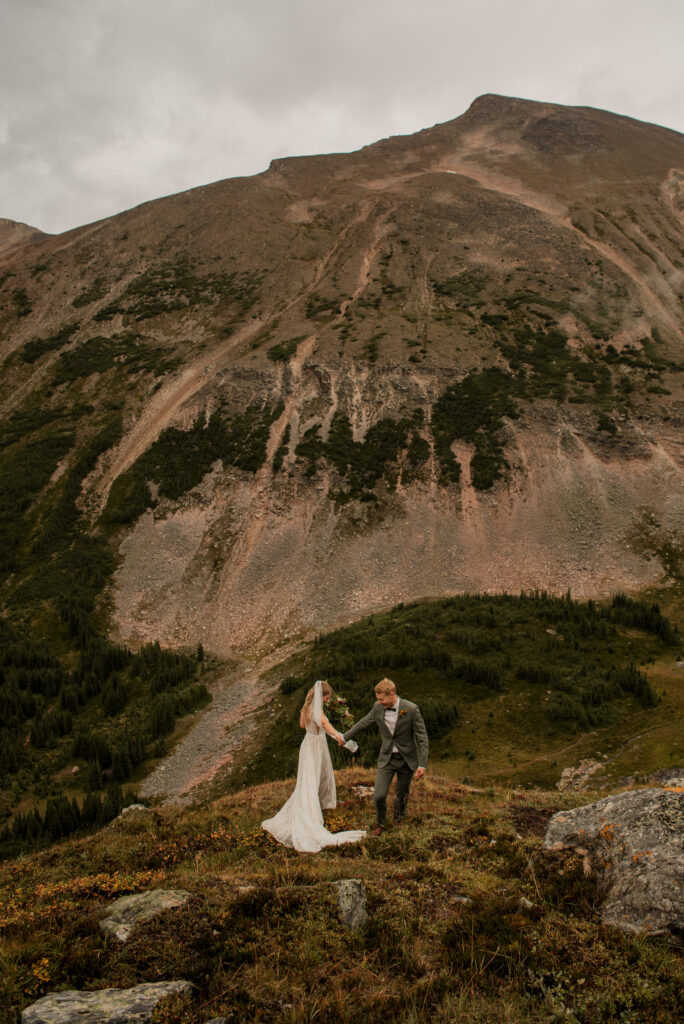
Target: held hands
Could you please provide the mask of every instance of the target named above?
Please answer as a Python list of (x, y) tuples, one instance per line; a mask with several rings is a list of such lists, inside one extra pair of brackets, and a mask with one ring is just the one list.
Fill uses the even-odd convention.
[(339, 746), (343, 746), (345, 745), (345, 741), (342, 735), (338, 733), (336, 737), (336, 740)]

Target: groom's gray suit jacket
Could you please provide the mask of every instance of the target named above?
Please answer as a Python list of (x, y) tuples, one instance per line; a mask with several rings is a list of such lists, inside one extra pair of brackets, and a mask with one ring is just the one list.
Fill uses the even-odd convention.
[(415, 771), (419, 766), (427, 768), (429, 743), (426, 728), (418, 706), (411, 702), (400, 698), (394, 736), (385, 724), (385, 709), (378, 701), (369, 713), (343, 734), (345, 741), (374, 724), (378, 727), (382, 742), (377, 764), (379, 768), (384, 767), (389, 761), (392, 755), (392, 750), (395, 745), (411, 769)]

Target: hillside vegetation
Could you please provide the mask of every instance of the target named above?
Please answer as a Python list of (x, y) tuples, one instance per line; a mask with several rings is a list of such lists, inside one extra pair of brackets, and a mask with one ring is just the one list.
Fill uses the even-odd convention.
[[(569, 757), (578, 760), (580, 752), (608, 757), (642, 728), (656, 727), (682, 716), (682, 695), (676, 681), (667, 695), (648, 680), (656, 662), (671, 666), (681, 656), (682, 642), (677, 626), (661, 613), (658, 604), (617, 595), (607, 604), (540, 593), (513, 595), (467, 595), (397, 607), (317, 638), (308, 649), (272, 671), (268, 679), (280, 679), (280, 698), (264, 717), (258, 745), (246, 752), (240, 769), (231, 771), (225, 782), (230, 788), (295, 773), (300, 740), (299, 711), (306, 691), (316, 678), (325, 678), (348, 703), (355, 720), (363, 716), (374, 703), (373, 685), (386, 675), (395, 680), (399, 694), (420, 704), (430, 738), (432, 764), (465, 782), (490, 777), (537, 785), (554, 785)], [(359, 735), (358, 763), (373, 766), (380, 742), (373, 728)], [(349, 754), (333, 747), (333, 762), (339, 767), (349, 764)], [(679, 756), (674, 736), (666, 748), (672, 758)]]
[[(681, 953), (663, 938), (647, 939), (601, 926), (594, 878), (584, 875), (580, 856), (543, 851), (541, 838), (551, 813), (579, 799), (542, 791), (463, 787), (433, 773), (413, 787), (406, 824), (377, 839), (303, 856), (280, 846), (259, 827), (289, 795), (291, 782), (268, 783), (191, 811), (165, 810), (130, 814), (90, 837), (65, 841), (52, 850), (0, 865), (0, 1004), (8, 1024), (19, 1024), (19, 1011), (44, 993), (62, 988), (126, 987), (145, 981), (186, 978), (194, 984), (192, 998), (160, 1006), (155, 1019), (164, 1024), (201, 1024), (219, 1014), (234, 1022), (300, 1022), (319, 1019), (334, 1024), (418, 1024), (423, 1021), (494, 1024), (671, 1024), (678, 1019), (683, 976)], [(120, 895), (154, 888), (185, 889), (193, 895), (186, 905), (136, 927), (125, 946), (102, 934), (97, 923), (110, 902)], [(326, 816), (331, 830), (365, 827), (371, 824), (370, 771), (351, 769), (338, 774), (338, 808)], [(361, 878), (366, 886), (369, 921), (363, 929), (352, 934), (338, 922), (334, 879)]]

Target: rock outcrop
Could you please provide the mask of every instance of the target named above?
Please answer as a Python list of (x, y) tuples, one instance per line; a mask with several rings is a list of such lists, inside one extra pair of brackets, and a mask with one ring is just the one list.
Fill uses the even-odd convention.
[(545, 839), (546, 848), (572, 847), (585, 858), (585, 868), (595, 873), (605, 894), (602, 913), (603, 922), (625, 930), (650, 934), (681, 933), (684, 928), (684, 787), (666, 786), (625, 792), (576, 809), (558, 813), (550, 820)]
[(562, 770), (561, 778), (557, 784), (557, 788), (561, 791), (570, 790), (581, 790), (587, 786), (592, 776), (603, 770), (603, 764), (592, 759), (583, 759), (577, 767), (569, 767)]
[(61, 992), (50, 993), (22, 1011), (21, 1024), (73, 1024), (77, 1021), (81, 1024), (144, 1024), (151, 1020), (155, 1007), (164, 997), (178, 993), (188, 993), (192, 990), (190, 982), (181, 980), (141, 984), (129, 989), (108, 988), (97, 991), (66, 990)]
[(124, 943), (137, 923), (149, 919), (166, 910), (181, 906), (187, 902), (192, 894), (184, 890), (165, 890), (158, 889), (150, 891), (123, 896), (112, 903), (105, 918), (100, 921), (100, 928)]
[(341, 922), (346, 926), (352, 929), (361, 929), (368, 919), (366, 907), (366, 897), (364, 885), (362, 879), (344, 879), (334, 883), (337, 889), (339, 914)]

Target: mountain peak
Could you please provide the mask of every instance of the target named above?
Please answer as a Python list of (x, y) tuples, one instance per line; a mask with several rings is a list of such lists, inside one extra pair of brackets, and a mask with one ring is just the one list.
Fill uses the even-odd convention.
[(0, 218), (0, 254), (6, 252), (16, 246), (31, 241), (36, 241), (45, 237), (44, 233), (38, 229), (24, 223), (4, 218)]

